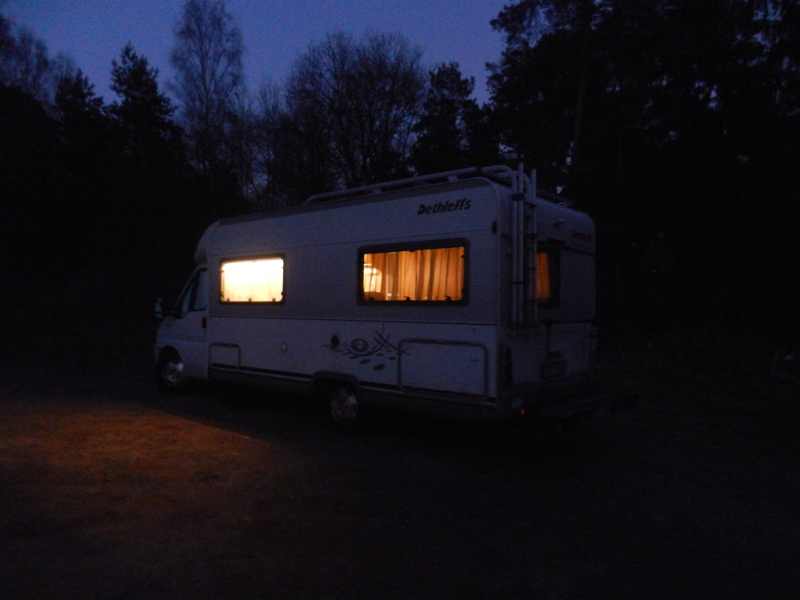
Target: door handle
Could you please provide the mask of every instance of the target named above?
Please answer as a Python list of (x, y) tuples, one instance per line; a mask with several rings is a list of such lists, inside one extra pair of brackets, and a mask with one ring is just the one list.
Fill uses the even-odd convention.
[(206, 329), (207, 327), (207, 317), (203, 316), (201, 320), (201, 325), (202, 329)]

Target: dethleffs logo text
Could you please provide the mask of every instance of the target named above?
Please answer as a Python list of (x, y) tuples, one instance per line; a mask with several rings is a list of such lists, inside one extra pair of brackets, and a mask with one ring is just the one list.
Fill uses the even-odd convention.
[(469, 210), (471, 206), (471, 200), (463, 197), (455, 201), (445, 202), (440, 202), (433, 204), (420, 204), (417, 215), (435, 214), (439, 213), (450, 212), (465, 210)]

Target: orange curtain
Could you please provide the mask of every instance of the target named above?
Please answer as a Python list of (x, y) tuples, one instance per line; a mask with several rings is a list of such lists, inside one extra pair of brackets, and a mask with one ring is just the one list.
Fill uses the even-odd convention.
[(539, 252), (537, 255), (537, 265), (536, 278), (537, 282), (536, 299), (540, 301), (548, 301), (552, 295), (550, 272), (550, 266), (549, 255), (545, 252)]
[(364, 254), (364, 298), (368, 300), (405, 301), (456, 301), (462, 298), (464, 279), (464, 247), (441, 248)]

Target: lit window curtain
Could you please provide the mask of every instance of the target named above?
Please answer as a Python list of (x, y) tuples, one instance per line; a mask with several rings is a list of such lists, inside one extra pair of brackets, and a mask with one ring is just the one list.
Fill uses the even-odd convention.
[(369, 300), (453, 301), (462, 299), (464, 271), (464, 248), (460, 247), (368, 254), (364, 255), (364, 299)]
[(536, 276), (537, 282), (536, 299), (540, 301), (547, 301), (551, 299), (552, 293), (550, 272), (549, 255), (544, 252), (539, 252), (537, 255), (537, 272)]
[(437, 301), (456, 300), (461, 299), (463, 284), (463, 248), (458, 247), (423, 251), (428, 255), (423, 258), (425, 262), (425, 280), (427, 284), (427, 294), (425, 299)]
[(416, 252), (412, 251), (404, 251), (396, 254), (398, 254), (398, 266), (397, 287), (395, 299), (400, 300), (417, 300), (417, 288), (418, 256)]
[(278, 302), (282, 300), (283, 290), (283, 259), (261, 259), (260, 260), (228, 262), (222, 264), (221, 273), (221, 298), (223, 302)]
[(365, 254), (364, 257), (363, 291), (365, 300), (389, 300), (393, 299), (391, 296), (392, 281), (396, 279), (396, 275), (393, 275), (390, 264), (392, 255), (397, 253), (378, 253), (376, 254)]

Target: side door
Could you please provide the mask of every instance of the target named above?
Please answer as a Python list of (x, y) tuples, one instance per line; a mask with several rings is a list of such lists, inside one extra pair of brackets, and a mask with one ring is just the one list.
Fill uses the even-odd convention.
[(184, 372), (189, 378), (207, 379), (208, 353), (207, 344), (208, 292), (208, 275), (207, 270), (204, 266), (196, 271), (184, 289), (173, 311), (172, 315), (166, 318), (162, 326), (162, 343), (170, 345), (176, 349), (180, 356), (184, 365)]

